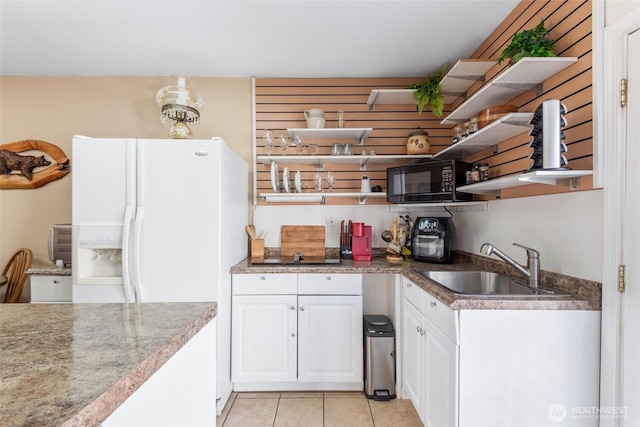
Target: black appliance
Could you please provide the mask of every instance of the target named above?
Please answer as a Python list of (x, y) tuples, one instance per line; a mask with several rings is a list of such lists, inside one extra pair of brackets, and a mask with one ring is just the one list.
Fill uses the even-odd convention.
[(453, 228), (449, 218), (421, 217), (417, 217), (415, 223), (412, 244), (412, 250), (413, 258), (418, 261), (437, 263), (448, 263), (451, 259), (451, 247)]
[(472, 194), (456, 192), (457, 188), (466, 184), (466, 172), (472, 169), (471, 164), (454, 160), (438, 160), (387, 169), (387, 202), (392, 203), (444, 202), (472, 200)]

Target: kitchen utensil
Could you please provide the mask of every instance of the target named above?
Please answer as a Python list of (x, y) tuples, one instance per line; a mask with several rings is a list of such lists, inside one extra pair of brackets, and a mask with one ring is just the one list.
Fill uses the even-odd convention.
[(319, 258), (325, 259), (325, 226), (282, 225), (281, 228), (281, 258), (284, 260), (292, 260), (295, 253), (303, 253), (305, 258)]
[(344, 128), (345, 120), (344, 116), (344, 112), (343, 110), (339, 110), (337, 113), (337, 116), (338, 128)]
[(507, 114), (518, 111), (517, 105), (499, 105), (487, 108), (479, 112), (477, 118), (477, 126), (479, 130), (485, 127), (494, 121)]
[(397, 238), (397, 219), (398, 218), (394, 217), (392, 223), (392, 239), (387, 248), (387, 253), (394, 254), (392, 255), (397, 255), (400, 253), (401, 249), (398, 243)]
[(278, 167), (277, 162), (273, 161), (271, 164), (271, 179), (272, 187), (275, 193), (278, 193), (280, 189), (279, 178), (279, 171)]
[(254, 225), (247, 225), (245, 228), (246, 231), (249, 236), (252, 240), (256, 240), (255, 227)]
[(381, 233), (381, 237), (384, 241), (388, 243), (392, 241), (393, 236), (391, 231), (388, 228)]

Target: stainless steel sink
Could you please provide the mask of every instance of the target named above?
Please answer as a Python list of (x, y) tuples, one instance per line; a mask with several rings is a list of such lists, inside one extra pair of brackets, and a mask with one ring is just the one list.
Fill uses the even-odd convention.
[(567, 294), (557, 293), (551, 290), (538, 288), (532, 288), (510, 276), (498, 273), (486, 271), (424, 271), (419, 273), (432, 282), (443, 287), (452, 292), (463, 295), (471, 295), (505, 297), (540, 297), (567, 296)]

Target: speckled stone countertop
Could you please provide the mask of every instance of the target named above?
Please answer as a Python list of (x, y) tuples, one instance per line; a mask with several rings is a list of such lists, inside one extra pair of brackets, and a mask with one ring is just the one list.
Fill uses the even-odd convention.
[(28, 270), (27, 268), (27, 274), (36, 275), (46, 275), (69, 276), (72, 274), (72, 270), (70, 266), (60, 267), (53, 263), (47, 263), (39, 261), (34, 261)]
[(462, 295), (454, 293), (428, 280), (419, 271), (454, 270), (482, 270), (493, 271), (519, 277), (513, 268), (504, 263), (480, 256), (458, 252), (452, 264), (439, 264), (410, 261), (399, 262), (388, 262), (384, 256), (376, 257), (371, 262), (355, 261), (343, 259), (340, 264), (332, 265), (261, 265), (252, 264), (249, 258), (232, 267), (231, 274), (266, 273), (326, 273), (401, 274), (453, 309), (472, 309), (579, 310), (601, 310), (601, 284), (595, 282), (544, 271), (540, 275), (541, 287), (553, 289), (571, 295), (564, 297), (508, 297), (502, 298)]
[(52, 426), (77, 427), (98, 426), (125, 400), (183, 346), (186, 342), (216, 316), (216, 303), (147, 303), (143, 304), (0, 304), (0, 426)]

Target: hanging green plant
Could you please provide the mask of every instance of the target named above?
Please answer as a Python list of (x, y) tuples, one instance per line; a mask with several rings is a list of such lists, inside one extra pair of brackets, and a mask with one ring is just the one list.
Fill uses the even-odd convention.
[(442, 116), (442, 113), (444, 105), (444, 97), (440, 90), (440, 83), (445, 74), (446, 69), (446, 65), (437, 70), (434, 74), (428, 76), (428, 80), (406, 86), (405, 88), (414, 90), (413, 97), (418, 105), (418, 113), (421, 114), (425, 106), (429, 105), (433, 114), (439, 117)]
[(498, 59), (499, 64), (505, 59), (509, 58), (511, 63), (517, 62), (524, 57), (554, 57), (556, 54), (552, 47), (555, 41), (547, 38), (548, 32), (544, 25), (544, 20), (532, 29), (523, 31), (514, 35), (510, 43), (501, 53)]

